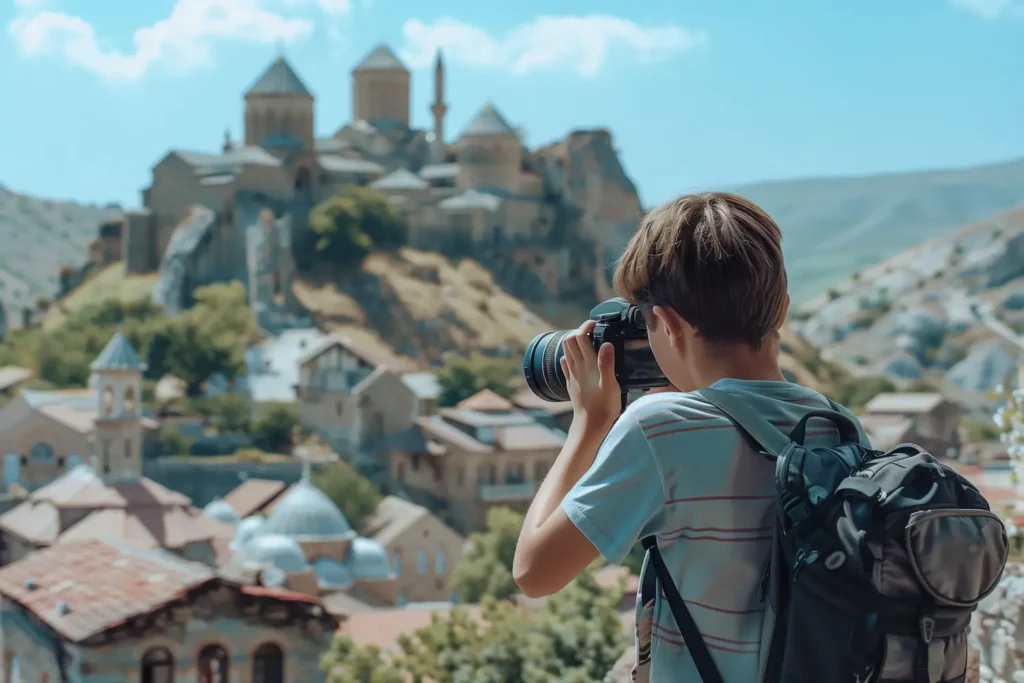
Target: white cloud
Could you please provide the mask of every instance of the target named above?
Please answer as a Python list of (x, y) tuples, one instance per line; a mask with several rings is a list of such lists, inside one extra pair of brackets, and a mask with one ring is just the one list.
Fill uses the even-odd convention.
[(953, 6), (986, 19), (996, 19), (1009, 16), (1024, 17), (1024, 4), (1013, 0), (952, 0)]
[[(219, 40), (230, 39), (250, 43), (266, 44), (291, 42), (308, 36), (313, 31), (313, 22), (307, 18), (287, 15), (264, 8), (259, 0), (177, 0), (169, 16), (135, 31), (132, 37), (133, 50), (123, 52), (106, 46), (108, 40), (99, 38), (93, 26), (82, 17), (55, 11), (23, 12), (8, 25), (8, 30), (23, 55), (34, 58), (49, 52), (59, 52), (67, 61), (113, 81), (138, 81), (156, 64), (165, 63), (177, 69), (193, 68), (210, 60), (212, 45)], [(342, 0), (320, 0), (326, 4), (340, 5)], [(40, 0), (15, 0), (24, 3)]]
[(284, 0), (285, 6), (300, 7), (306, 6), (313, 4), (319, 7), (325, 14), (332, 15), (339, 15), (348, 14), (352, 8), (352, 4), (351, 0)]
[(645, 27), (622, 18), (603, 15), (583, 16), (545, 16), (514, 28), (501, 36), (494, 36), (483, 29), (451, 18), (443, 18), (428, 24), (418, 20), (408, 20), (403, 27), (404, 44), (401, 55), (414, 69), (431, 65), (436, 49), (443, 48), (446, 59), (481, 68), (500, 69), (519, 75), (550, 68), (570, 69), (587, 78), (595, 77), (604, 65), (613, 47), (620, 47), (642, 60), (659, 60), (681, 51), (697, 47), (707, 40), (706, 34), (672, 25)]

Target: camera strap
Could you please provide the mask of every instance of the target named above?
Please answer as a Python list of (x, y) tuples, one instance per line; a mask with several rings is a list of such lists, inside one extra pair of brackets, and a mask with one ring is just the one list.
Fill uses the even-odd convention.
[(700, 631), (681, 596), (658, 548), (655, 536), (651, 535), (642, 539), (642, 545), (648, 553), (649, 561), (655, 571), (656, 576), (668, 602), (671, 611), (702, 682), (707, 683), (723, 683), (723, 680)]

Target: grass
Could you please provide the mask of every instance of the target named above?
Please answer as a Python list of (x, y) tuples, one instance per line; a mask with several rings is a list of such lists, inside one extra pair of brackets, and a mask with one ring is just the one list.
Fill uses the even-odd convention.
[(150, 273), (138, 275), (126, 275), (124, 262), (116, 262), (91, 275), (68, 295), (51, 306), (43, 323), (44, 329), (49, 331), (59, 327), (69, 314), (91, 305), (115, 298), (126, 302), (142, 300), (150, 297), (157, 279), (158, 273)]

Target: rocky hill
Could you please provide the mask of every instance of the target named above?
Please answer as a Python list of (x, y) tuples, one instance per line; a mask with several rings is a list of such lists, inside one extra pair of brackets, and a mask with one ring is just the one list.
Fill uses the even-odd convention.
[(25, 307), (34, 307), (39, 298), (52, 299), (58, 293), (60, 267), (67, 265), (80, 266), (88, 259), (87, 245), (96, 237), (99, 224), (120, 215), (120, 208), (115, 206), (86, 205), (70, 202), (42, 199), (13, 192), (0, 185), (0, 243), (4, 244), (0, 252), (0, 282), (3, 286), (2, 300), (11, 322), (16, 324), (20, 320), (19, 311)]
[(880, 373), (899, 380), (928, 380), (968, 399), (977, 397), (1000, 384), (1017, 369), (1024, 339), (1024, 205), (927, 241), (860, 272), (802, 307), (794, 316), (797, 329), (814, 344), (825, 349), (825, 355), (861, 373)]
[(783, 229), (785, 251), (794, 301), (804, 302), (860, 270), (934, 237), (1024, 203), (1024, 159), (966, 169), (876, 175), (867, 177), (809, 179), (753, 184), (738, 188), (738, 192), (758, 203), (774, 217)]

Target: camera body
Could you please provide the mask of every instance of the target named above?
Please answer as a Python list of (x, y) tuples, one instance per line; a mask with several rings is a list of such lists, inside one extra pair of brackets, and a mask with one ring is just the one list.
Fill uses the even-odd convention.
[[(605, 343), (611, 343), (614, 349), (616, 379), (624, 396), (630, 391), (665, 386), (669, 384), (657, 363), (649, 344), (646, 324), (641, 310), (623, 299), (613, 298), (600, 303), (591, 310), (590, 318), (596, 322), (590, 340), (597, 351)], [(560, 330), (539, 334), (528, 346), (523, 363), (524, 374), (530, 390), (541, 399), (554, 402), (569, 400), (566, 379), (561, 368), (564, 338), (576, 330)]]

